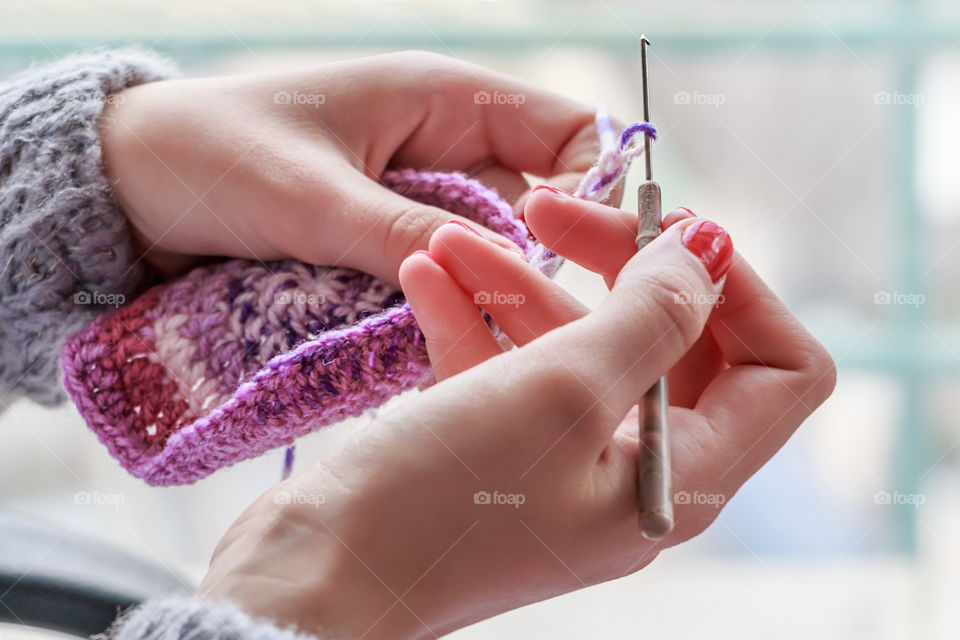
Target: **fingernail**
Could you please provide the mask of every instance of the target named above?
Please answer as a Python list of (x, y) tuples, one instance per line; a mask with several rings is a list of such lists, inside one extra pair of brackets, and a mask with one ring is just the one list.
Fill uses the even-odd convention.
[(548, 191), (556, 195), (563, 197), (572, 197), (571, 194), (556, 187), (546, 184), (541, 184), (534, 187), (533, 192), (544, 190)]
[(687, 207), (681, 206), (676, 209), (686, 212), (690, 216), (695, 216), (695, 214)]
[(724, 276), (731, 266), (733, 255), (733, 243), (725, 229), (710, 220), (699, 220), (690, 225), (683, 231), (681, 239), (682, 244), (702, 262), (714, 283)]
[(445, 224), (450, 224), (457, 225), (465, 229), (478, 236), (482, 237), (480, 233), (476, 230), (470, 226), (460, 221), (456, 220), (452, 220)]
[(423, 255), (429, 258), (431, 257), (429, 251), (425, 250), (416, 250), (410, 255)]

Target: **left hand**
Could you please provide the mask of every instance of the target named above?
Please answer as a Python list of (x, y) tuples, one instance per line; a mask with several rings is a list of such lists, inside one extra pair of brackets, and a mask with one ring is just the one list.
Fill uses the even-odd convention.
[[(129, 220), (146, 260), (167, 275), (178, 273), (205, 255), (243, 257), (264, 260), (292, 257), (308, 263), (355, 268), (396, 284), (400, 262), (417, 249), (425, 249), (432, 232), (451, 219), (461, 219), (504, 247), (511, 241), (440, 209), (419, 204), (381, 186), (377, 180), (388, 166), (464, 172), (495, 188), (510, 202), (521, 200), (529, 188), (521, 172), (542, 176), (560, 187), (572, 189), (593, 163), (597, 148), (593, 109), (535, 86), (462, 61), (424, 52), (405, 52), (362, 58), (270, 74), (157, 82), (126, 89), (106, 107), (101, 122), (104, 162), (116, 199)], [(497, 103), (496, 95), (513, 98), (509, 104)]]

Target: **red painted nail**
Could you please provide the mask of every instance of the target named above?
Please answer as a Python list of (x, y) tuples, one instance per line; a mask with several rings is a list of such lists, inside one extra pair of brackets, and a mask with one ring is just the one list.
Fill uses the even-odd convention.
[(727, 273), (732, 263), (733, 253), (733, 243), (728, 233), (720, 226), (710, 220), (699, 220), (686, 228), (683, 232), (681, 240), (683, 245), (701, 261), (711, 277), (712, 281), (716, 282)]
[(564, 197), (572, 197), (571, 194), (556, 187), (549, 185), (545, 184), (541, 184), (536, 186), (533, 190), (534, 192), (542, 190), (548, 191), (556, 195)]
[(478, 236), (482, 237), (480, 233), (470, 226), (465, 223), (458, 220), (453, 220), (447, 223), (448, 224), (457, 225), (465, 229)]
[(689, 208), (684, 206), (677, 207), (677, 209), (678, 209), (686, 212), (692, 216), (696, 216), (695, 215)]

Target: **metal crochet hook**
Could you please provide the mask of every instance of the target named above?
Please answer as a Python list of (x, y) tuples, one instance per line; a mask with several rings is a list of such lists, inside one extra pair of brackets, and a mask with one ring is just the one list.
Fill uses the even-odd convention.
[[(667, 378), (662, 376), (643, 396), (640, 423), (640, 446), (638, 468), (639, 519), (642, 535), (651, 540), (656, 540), (667, 534), (674, 526), (674, 518), (671, 487), (671, 454), (667, 410), (668, 405)], [(645, 181), (638, 187), (638, 209), (639, 219), (636, 243), (640, 250), (658, 236), (661, 230), (661, 188), (652, 178), (650, 134), (645, 132)], [(647, 47), (651, 44), (644, 34), (641, 38), (642, 94), (644, 120), (650, 123), (647, 63)]]

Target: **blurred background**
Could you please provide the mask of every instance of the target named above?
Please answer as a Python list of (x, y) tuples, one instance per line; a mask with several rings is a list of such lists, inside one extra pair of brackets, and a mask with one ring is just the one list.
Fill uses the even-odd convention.
[[(960, 423), (955, 404), (960, 364), (960, 166), (954, 149), (960, 138), (960, 7), (955, 2), (895, 0), (592, 1), (186, 2), (0, 0), (0, 76), (90, 46), (136, 43), (168, 53), (190, 76), (270, 70), (415, 47), (479, 62), (586, 102), (602, 100), (624, 121), (641, 119), (639, 37), (650, 37), (651, 114), (660, 131), (653, 170), (663, 189), (665, 210), (682, 204), (727, 226), (741, 252), (831, 351), (841, 372), (836, 392), (772, 461), (741, 490), (706, 535), (681, 548), (670, 550), (640, 574), (504, 615), (456, 633), (454, 638), (634, 638), (644, 637), (785, 638), (960, 638), (960, 555)], [(20, 400), (0, 416), (0, 505), (118, 545), (197, 582), (218, 538), (248, 503), (280, 478), (282, 451), (238, 465), (189, 487), (154, 489), (127, 475), (89, 432), (72, 406), (47, 411)], [(606, 292), (599, 278), (567, 264), (558, 279), (590, 305)], [(308, 437), (298, 449), (299, 468), (353, 422)], [(4, 639), (27, 634), (20, 629), (1, 627)], [(112, 496), (111, 500), (84, 500), (80, 492)], [(628, 194), (640, 180), (639, 165), (630, 175)]]

